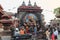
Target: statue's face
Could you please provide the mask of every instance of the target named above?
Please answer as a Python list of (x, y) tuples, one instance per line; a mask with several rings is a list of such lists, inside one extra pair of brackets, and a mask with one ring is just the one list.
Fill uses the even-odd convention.
[(24, 18), (26, 22), (37, 20), (37, 18), (34, 14), (30, 13), (31, 14), (26, 14), (26, 16)]

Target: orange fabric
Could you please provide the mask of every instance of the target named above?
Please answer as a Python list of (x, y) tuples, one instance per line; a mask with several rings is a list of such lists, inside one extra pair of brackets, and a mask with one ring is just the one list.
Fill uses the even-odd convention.
[(26, 34), (24, 32), (24, 30), (20, 30), (20, 34), (22, 35)]

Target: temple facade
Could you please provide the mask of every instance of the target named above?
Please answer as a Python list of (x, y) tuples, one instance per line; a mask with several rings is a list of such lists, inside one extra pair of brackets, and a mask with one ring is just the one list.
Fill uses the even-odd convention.
[(28, 22), (30, 19), (34, 19), (38, 25), (39, 23), (41, 27), (42, 25), (43, 27), (42, 23), (42, 16), (41, 12), (44, 10), (40, 8), (42, 7), (38, 7), (35, 1), (34, 5), (33, 7), (31, 3), (30, 0), (29, 1), (28, 5), (27, 6), (23, 0), (23, 2), (21, 6), (19, 6), (19, 9), (18, 7), (17, 12), (15, 16), (20, 20), (21, 25), (23, 25), (24, 22)]
[[(24, 1), (23, 1), (22, 5), (18, 7), (17, 12), (14, 16), (15, 16), (15, 20), (14, 18), (12, 15), (8, 15), (7, 12), (3, 11), (3, 9), (0, 4), (0, 24), (1, 24), (0, 28), (3, 28), (5, 30), (9, 30), (11, 26), (12, 27), (17, 27), (21, 28), (19, 27), (24, 25), (25, 22), (28, 26), (29, 24), (29, 29), (30, 27), (31, 26), (33, 25), (33, 30), (35, 25), (38, 29), (37, 30), (38, 32), (41, 28), (42, 32), (39, 33), (38, 36), (41, 38), (45, 37), (43, 36), (44, 34), (44, 28), (45, 30), (44, 23), (44, 15), (42, 13), (43, 9), (40, 8), (42, 7), (37, 6), (36, 1), (32, 7), (32, 5), (30, 1), (30, 0), (29, 1), (28, 5), (26, 5)], [(11, 18), (13, 17), (13, 19)], [(40, 36), (41, 36), (42, 37), (40, 37)]]

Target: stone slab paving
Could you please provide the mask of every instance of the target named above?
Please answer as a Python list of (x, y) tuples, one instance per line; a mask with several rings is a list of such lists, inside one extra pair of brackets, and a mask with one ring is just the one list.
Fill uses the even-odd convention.
[(1, 36), (1, 40), (11, 40), (11, 36)]
[[(4, 40), (11, 40), (11, 36), (1, 36), (1, 39)], [(58, 40), (60, 40), (60, 33), (58, 36)], [(34, 38), (33, 40), (35, 40)], [(40, 40), (39, 38), (38, 40)]]
[(58, 40), (60, 40), (60, 33), (58, 36)]

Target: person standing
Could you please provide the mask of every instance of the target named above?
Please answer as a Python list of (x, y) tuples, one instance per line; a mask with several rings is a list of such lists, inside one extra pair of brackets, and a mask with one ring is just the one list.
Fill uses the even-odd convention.
[(37, 31), (37, 27), (35, 25), (34, 29), (34, 33), (36, 37)]
[(20, 29), (16, 28), (15, 27), (14, 36), (19, 36), (19, 30)]
[(24, 35), (25, 33), (25, 32), (24, 28), (21, 28), (20, 31), (20, 35)]
[(50, 33), (48, 27), (46, 31), (46, 36), (47, 40), (50, 40)]
[(55, 40), (55, 37), (53, 33), (52, 32), (51, 39), (54, 40)]
[(55, 38), (55, 40), (59, 39), (58, 38), (58, 31), (56, 27), (54, 32)]
[(37, 32), (37, 28), (34, 24), (34, 36), (33, 40), (36, 40)]
[(51, 38), (53, 40), (55, 40), (54, 29), (52, 29)]
[(29, 33), (29, 29), (27, 25), (26, 28), (26, 33)]

